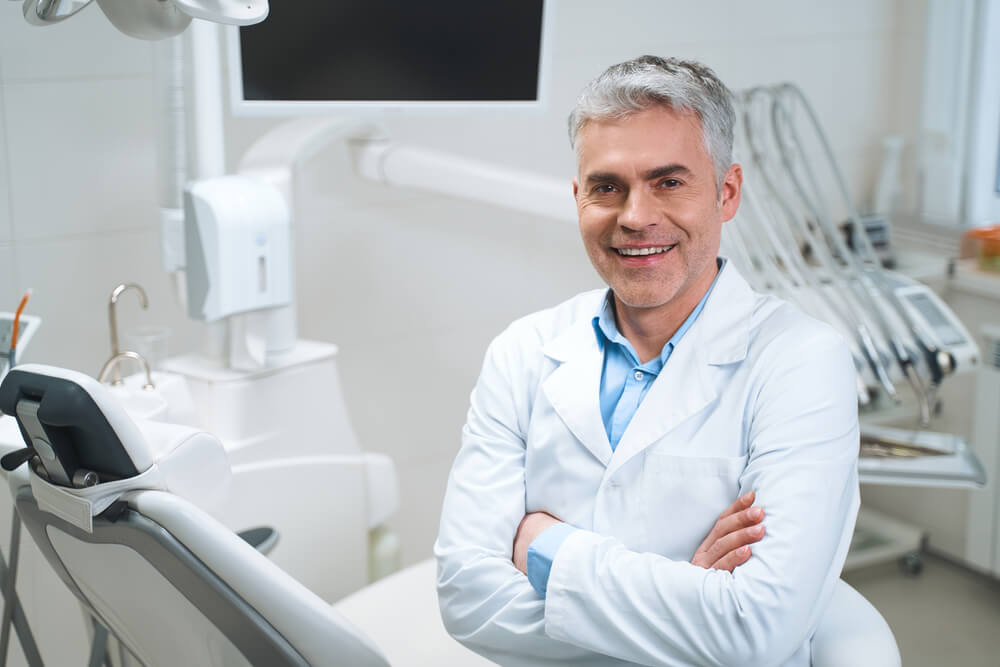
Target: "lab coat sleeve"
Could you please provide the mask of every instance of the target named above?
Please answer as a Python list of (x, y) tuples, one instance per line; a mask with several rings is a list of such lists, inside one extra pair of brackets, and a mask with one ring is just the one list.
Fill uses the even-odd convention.
[[(618, 540), (581, 530), (567, 537), (555, 558), (548, 583), (545, 622), (549, 636), (591, 650), (646, 665), (773, 665), (787, 662), (810, 638), (839, 578), (859, 505), (857, 462), (859, 440), (853, 366), (843, 340), (822, 328), (819, 333), (797, 340), (779, 336), (760, 356), (761, 373), (752, 390), (748, 412), (748, 464), (740, 480), (740, 493), (756, 490), (756, 504), (764, 508), (766, 536), (752, 547), (752, 558), (733, 572), (708, 570), (653, 554), (628, 551)], [(683, 513), (683, 506), (664, 510)]]
[(464, 645), (501, 664), (575, 664), (593, 653), (575, 646), (551, 639), (544, 632), (544, 601), (511, 561), (515, 532), (525, 513), (525, 438), (530, 398), (520, 382), (518, 392), (512, 390), (511, 373), (528, 366), (517, 363), (518, 345), (503, 345), (510, 337), (510, 330), (490, 345), (479, 380), (471, 395), (471, 404), (462, 438), (462, 446), (451, 471), (442, 512), (439, 536), (434, 548), (438, 566), (438, 594), (442, 618), (449, 633)]

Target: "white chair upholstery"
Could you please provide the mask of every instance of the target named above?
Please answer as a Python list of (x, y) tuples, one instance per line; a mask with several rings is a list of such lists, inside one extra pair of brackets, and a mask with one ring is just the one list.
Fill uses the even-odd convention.
[[(239, 537), (180, 494), (201, 500), (214, 495), (210, 490), (229, 479), (222, 444), (212, 436), (179, 426), (168, 439), (152, 442), (145, 435), (170, 431), (163, 424), (150, 431), (134, 424), (108, 396), (106, 388), (73, 371), (26, 365), (10, 373), (0, 388), (0, 408), (12, 414), (23, 399), (38, 404), (34, 440), (39, 453), (47, 447), (37, 440), (50, 440), (70, 478), (78, 467), (111, 477), (103, 457), (115, 462), (116, 470), (134, 468), (133, 474), (82, 489), (53, 484), (22, 465), (8, 477), (18, 514), (48, 562), (91, 615), (106, 627), (141, 663), (149, 667), (180, 665), (348, 665), (362, 667), (385, 667), (389, 665), (379, 650), (328, 605)], [(202, 467), (190, 466), (192, 445), (203, 449)], [(209, 493), (205, 497), (190, 481), (199, 480)], [(77, 413), (84, 415), (79, 428), (71, 421)], [(53, 636), (38, 627), (43, 642)], [(73, 406), (58, 406), (69, 395)]]
[(869, 601), (842, 580), (836, 589), (826, 612), (811, 642), (812, 664), (818, 667), (900, 667), (901, 657), (892, 631), (882, 616)]
[(433, 559), (428, 559), (374, 583), (336, 603), (333, 608), (373, 640), (384, 653), (393, 667), (416, 667), (433, 665), (437, 667), (482, 667), (496, 664), (466, 648), (448, 635), (439, 614), (436, 589), (436, 565)]

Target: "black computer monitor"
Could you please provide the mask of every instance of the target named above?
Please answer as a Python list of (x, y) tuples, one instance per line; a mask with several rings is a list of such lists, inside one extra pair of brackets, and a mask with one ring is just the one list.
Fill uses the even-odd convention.
[(271, 3), (269, 18), (257, 25), (232, 30), (229, 42), (230, 85), (234, 112), (240, 115), (294, 115), (366, 109), (504, 107), (511, 108), (539, 106), (547, 81), (545, 0), (506, 0), (494, 4), (454, 0), (332, 0), (321, 2), (287, 0)]

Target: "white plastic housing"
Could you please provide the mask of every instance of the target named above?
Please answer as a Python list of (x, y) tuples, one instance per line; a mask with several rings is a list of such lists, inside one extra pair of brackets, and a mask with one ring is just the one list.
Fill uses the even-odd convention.
[(278, 190), (265, 182), (243, 176), (225, 176), (190, 183), (184, 191), (188, 309), (191, 318), (210, 322), (239, 313), (288, 305), (292, 298), (290, 219), (288, 207)]
[(172, 0), (174, 4), (183, 12), (191, 17), (224, 24), (243, 26), (252, 25), (263, 21), (269, 13), (269, 5), (267, 0)]

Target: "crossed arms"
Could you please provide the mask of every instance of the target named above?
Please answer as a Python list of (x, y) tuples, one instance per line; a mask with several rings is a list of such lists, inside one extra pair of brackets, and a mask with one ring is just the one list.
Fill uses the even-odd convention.
[[(709, 534), (697, 549), (690, 562), (696, 566), (732, 572), (736, 567), (746, 562), (752, 553), (750, 545), (764, 537), (765, 528), (762, 523), (765, 514), (761, 508), (752, 506), (755, 496), (754, 491), (749, 491), (738, 498), (720, 515)], [(517, 569), (526, 575), (528, 551), (534, 539), (547, 529), (560, 521), (547, 512), (538, 511), (527, 513), (518, 526), (514, 539), (512, 559)]]

